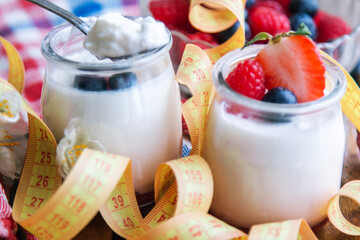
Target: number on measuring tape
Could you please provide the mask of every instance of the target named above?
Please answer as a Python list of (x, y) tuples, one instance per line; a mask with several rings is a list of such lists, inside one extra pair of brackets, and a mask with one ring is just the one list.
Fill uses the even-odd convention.
[(162, 214), (158, 220), (157, 223), (159, 223), (167, 219), (165, 215), (166, 214)]
[(199, 69), (192, 72), (195, 74), (197, 80), (200, 80), (205, 79), (205, 74), (203, 70), (201, 69)]
[(38, 175), (37, 178), (36, 186), (41, 187), (45, 187), (45, 189), (48, 185), (49, 181), (49, 176)]
[(277, 227), (270, 227), (268, 230), (268, 235), (272, 236), (279, 237), (281, 232), (281, 228)]
[(102, 184), (101, 181), (100, 181), (92, 176), (88, 174), (85, 177), (84, 181), (83, 182), (84, 185), (83, 186), (90, 191), (93, 191), (94, 192), (101, 187)]
[(223, 226), (215, 219), (211, 220), (210, 221), (211, 225), (212, 223), (212, 228), (220, 228)]
[(44, 129), (40, 128), (39, 130), (41, 134), (40, 137), (41, 140), (49, 140), (47, 133), (48, 132)]
[(84, 210), (86, 206), (86, 202), (81, 199), (77, 196), (76, 195), (72, 195), (70, 198), (69, 203), (68, 201), (68, 206), (72, 209), (74, 210), (79, 214)]
[(31, 201), (30, 206), (37, 208), (39, 208), (43, 202), (44, 200), (43, 198), (33, 197), (32, 197)]
[(201, 171), (199, 170), (186, 170), (185, 172), (189, 180), (198, 181), (202, 181), (203, 179), (202, 174), (201, 176)]
[(50, 221), (50, 224), (56, 228), (60, 230), (65, 230), (70, 224), (70, 222), (62, 216), (58, 214), (54, 214), (54, 215)]
[(47, 240), (51, 240), (53, 239), (53, 235), (46, 229), (42, 227), (38, 226), (40, 227), (37, 227), (36, 232), (36, 236), (41, 239)]
[(95, 161), (95, 167), (96, 165), (99, 169), (100, 170), (106, 172), (104, 173), (109, 173), (111, 170), (111, 164), (102, 159), (98, 158), (96, 158)]
[(197, 237), (202, 236), (202, 233), (200, 225), (196, 225), (192, 226), (190, 229), (189, 227), (189, 231), (192, 235), (192, 237)]
[(114, 208), (116, 208), (116, 209), (120, 207), (123, 207), (124, 205), (124, 201), (122, 196), (120, 195), (116, 196), (118, 197), (113, 197), (112, 200), (114, 203)]
[(44, 163), (49, 164), (51, 163), (51, 153), (49, 152), (43, 152), (45, 151), (41, 152), (41, 158), (40, 163)]
[(172, 200), (171, 204), (174, 205), (177, 203), (177, 193), (174, 197), (173, 202)]
[(189, 195), (189, 203), (193, 205), (199, 205), (199, 207), (202, 203), (203, 199), (203, 195), (201, 193), (193, 192), (189, 192), (188, 197)]
[(135, 226), (133, 222), (130, 218), (130, 217), (125, 218), (127, 219), (123, 219), (123, 223), (125, 228), (133, 228)]
[(183, 63), (182, 63), (184, 67), (188, 66), (189, 64), (193, 62), (193, 59), (189, 57), (188, 58), (187, 57)]

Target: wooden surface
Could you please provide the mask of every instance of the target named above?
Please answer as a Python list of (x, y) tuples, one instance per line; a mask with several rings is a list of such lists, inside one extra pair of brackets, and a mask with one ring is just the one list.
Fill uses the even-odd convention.
[[(121, 240), (122, 238), (113, 233), (102, 218), (99, 213), (82, 232), (74, 239), (77, 240), (83, 240), (87, 239), (98, 240)], [(314, 228), (313, 230), (317, 237), (321, 240), (360, 240), (360, 237), (355, 237), (346, 235), (337, 230), (328, 220), (326, 220)], [(349, 157), (345, 159), (343, 170), (342, 181), (342, 185), (352, 180), (360, 180), (360, 157)], [(360, 226), (360, 206), (351, 200), (346, 198), (341, 198), (340, 201), (342, 211), (345, 217), (351, 222), (356, 225)], [(149, 207), (146, 211), (150, 211)]]
[[(335, 228), (333, 226), (327, 219), (321, 225), (314, 228), (313, 230), (318, 238), (321, 240), (360, 240), (360, 237), (355, 237), (346, 235), (342, 233)], [(357, 155), (352, 157), (349, 157), (345, 159), (343, 170), (342, 181), (342, 185), (350, 181), (355, 180), (360, 180), (360, 159)], [(356, 204), (353, 200), (346, 198), (340, 198), (340, 204), (342, 212), (345, 218), (355, 225), (360, 226), (360, 206)]]

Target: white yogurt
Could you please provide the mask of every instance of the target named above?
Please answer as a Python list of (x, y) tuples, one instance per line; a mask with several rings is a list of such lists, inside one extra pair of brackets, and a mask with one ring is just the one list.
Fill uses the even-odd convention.
[(283, 123), (271, 123), (249, 119), (227, 113), (222, 103), (214, 101), (208, 119), (203, 155), (208, 162), (212, 171), (214, 179), (214, 196), (211, 208), (211, 212), (222, 219), (239, 227), (249, 227), (254, 224), (300, 218), (304, 218), (312, 226), (319, 223), (326, 217), (327, 203), (339, 190), (344, 150), (344, 133), (341, 110), (330, 120), (324, 119), (319, 122)]
[(61, 69), (52, 70), (48, 76), (43, 88), (42, 105), (43, 119), (52, 131), (58, 141), (64, 136), (64, 129), (72, 118), (81, 118), (83, 125), (90, 129), (89, 135), (91, 139), (98, 141), (106, 148), (107, 152), (128, 156), (132, 158), (133, 173), (135, 189), (140, 193), (146, 193), (152, 191), (154, 178), (156, 169), (160, 163), (181, 157), (181, 105), (178, 85), (174, 79), (173, 69), (169, 59), (165, 57), (155, 65), (159, 68), (153, 70), (153, 74), (159, 76), (152, 78), (151, 72), (136, 72), (139, 81), (137, 85), (127, 90), (102, 91), (98, 92), (85, 91), (71, 87), (75, 76), (70, 72), (65, 72)]
[(132, 55), (147, 50), (156, 48), (165, 45), (168, 41), (168, 36), (163, 23), (157, 22), (150, 16), (143, 18), (140, 17), (133, 20), (124, 17), (119, 13), (109, 13), (99, 17), (89, 32), (84, 42), (84, 47), (101, 59), (107, 57), (118, 57), (126, 55)]

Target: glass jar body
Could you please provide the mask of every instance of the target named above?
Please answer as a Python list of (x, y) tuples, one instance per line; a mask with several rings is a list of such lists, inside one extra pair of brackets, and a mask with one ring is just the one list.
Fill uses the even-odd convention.
[[(135, 191), (144, 197), (138, 198), (139, 204), (145, 203), (152, 199), (153, 183), (157, 166), (163, 162), (181, 157), (182, 143), (181, 106), (179, 89), (174, 77), (174, 73), (168, 50), (171, 45), (171, 38), (167, 48), (159, 52), (138, 58), (122, 60), (118, 62), (101, 62), (82, 48), (81, 33), (71, 36), (71, 41), (62, 35), (69, 33), (69, 26), (58, 29), (46, 39), (49, 45), (57, 54), (67, 53), (58, 59), (47, 56), (47, 52), (43, 50), (44, 55), (48, 59), (41, 101), (43, 119), (54, 134), (57, 142), (63, 138), (65, 129), (73, 119), (80, 119), (80, 124), (88, 129), (89, 138), (98, 142), (103, 145), (107, 152), (130, 157), (132, 161), (132, 167)], [(83, 86), (78, 82), (90, 80), (95, 82), (95, 89), (99, 82), (105, 83), (101, 90), (92, 90), (93, 86)], [(124, 85), (126, 75), (129, 81)], [(71, 59), (70, 63), (62, 58)]]
[(281, 106), (283, 104), (272, 104), (238, 96), (220, 83), (218, 77), (226, 76), (241, 59), (253, 57), (262, 47), (256, 47), (251, 50), (239, 51), (223, 58), (215, 67), (213, 75), (216, 92), (209, 112), (206, 129), (203, 156), (208, 161), (214, 177), (214, 195), (211, 211), (214, 215), (235, 226), (248, 228), (255, 224), (300, 218), (304, 218), (312, 227), (326, 218), (328, 201), (336, 194), (340, 186), (345, 143), (343, 119), (339, 99), (345, 92), (346, 80), (339, 70), (331, 62), (326, 62), (328, 83), (333, 86), (331, 93), (321, 99), (310, 103)]

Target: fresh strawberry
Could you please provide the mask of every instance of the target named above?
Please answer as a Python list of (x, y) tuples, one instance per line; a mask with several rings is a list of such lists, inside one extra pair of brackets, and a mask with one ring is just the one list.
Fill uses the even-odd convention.
[(269, 44), (261, 50), (255, 58), (261, 65), (264, 71), (266, 80), (266, 86), (268, 90), (276, 87), (283, 87), (287, 88), (295, 94), (299, 103), (315, 100), (323, 96), (323, 92), (325, 87), (325, 66), (320, 54), (315, 44), (310, 38), (300, 35), (295, 35), (287, 37), (276, 37), (270, 40)]
[(254, 6), (252, 6), (249, 10), (250, 12), (255, 10), (260, 7), (266, 7), (272, 9), (276, 11), (284, 14), (285, 13), (284, 9), (280, 3), (275, 1), (268, 0), (266, 1), (257, 1)]
[(189, 7), (189, 1), (185, 0), (152, 0), (149, 4), (149, 9), (155, 19), (162, 21), (170, 29), (181, 29), (188, 32), (193, 32), (194, 30), (190, 23), (188, 19)]
[(267, 7), (258, 7), (249, 13), (249, 20), (248, 20), (252, 35), (254, 36), (261, 32), (266, 32), (272, 35), (275, 35), (280, 33), (290, 31), (290, 22), (286, 15)]
[(264, 73), (259, 62), (254, 59), (247, 59), (247, 60), (240, 62), (236, 67), (229, 75), (225, 80), (230, 87), (237, 92), (246, 96), (254, 99), (261, 100), (265, 93), (265, 82)]
[(319, 22), (318, 27), (318, 33), (316, 41), (319, 42), (327, 42), (333, 40), (346, 34), (350, 34), (352, 30), (350, 26), (341, 18), (333, 15), (328, 14), (323, 16)]

